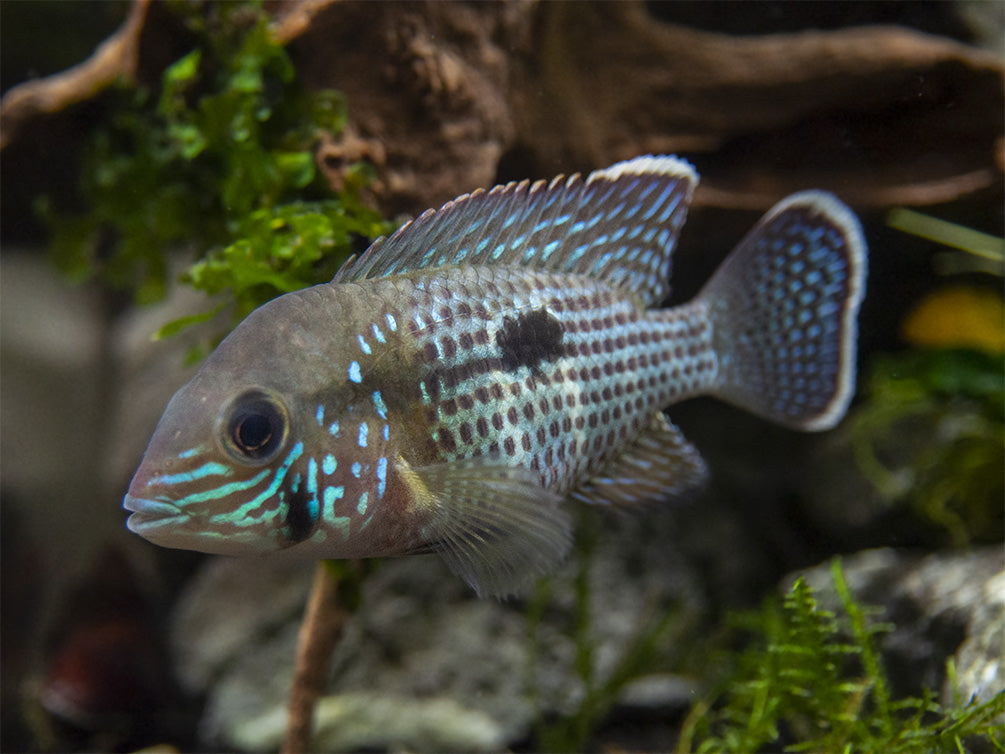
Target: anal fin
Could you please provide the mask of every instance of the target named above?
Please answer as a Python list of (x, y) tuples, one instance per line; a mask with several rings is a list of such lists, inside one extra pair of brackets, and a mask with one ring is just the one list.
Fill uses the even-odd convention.
[(572, 544), (572, 526), (568, 514), (561, 508), (561, 496), (541, 487), (537, 475), (523, 468), (496, 464), (492, 459), (471, 459), (408, 469), (414, 486), (421, 488), (422, 505), (431, 508), (430, 549), (439, 553), (450, 569), (466, 581), (481, 596), (502, 597), (520, 592), (534, 578), (550, 572), (563, 560)]
[(649, 424), (626, 450), (609, 464), (603, 473), (592, 478), (571, 493), (570, 497), (587, 503), (623, 506), (634, 506), (648, 503), (682, 498), (700, 488), (707, 478), (707, 467), (699, 452), (686, 440), (681, 432), (659, 411), (652, 415)]

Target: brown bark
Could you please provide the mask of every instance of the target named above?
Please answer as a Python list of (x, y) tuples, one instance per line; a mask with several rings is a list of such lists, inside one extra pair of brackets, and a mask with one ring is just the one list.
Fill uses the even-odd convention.
[[(489, 3), (419, 1), (287, 0), (273, 4), (275, 34), (288, 46), (301, 76), (311, 88), (330, 87), (348, 94), (351, 127), (321, 142), (317, 159), (333, 186), (339, 187), (348, 163), (363, 159), (377, 166), (374, 199), (386, 213), (417, 211), (498, 179), (539, 177), (590, 169), (645, 152), (680, 153), (697, 162), (704, 178), (696, 203), (757, 209), (800, 187), (831, 188), (857, 206), (916, 205), (950, 200), (1000, 181), (1004, 67), (996, 56), (953, 41), (900, 28), (878, 26), (740, 37), (701, 31), (654, 20), (641, 2), (537, 2), (529, 0)], [(2, 101), (3, 145), (12, 144), (29, 124), (94, 95), (118, 75), (135, 73), (148, 0), (137, 0), (128, 22), (89, 61), (68, 72), (13, 88)]]

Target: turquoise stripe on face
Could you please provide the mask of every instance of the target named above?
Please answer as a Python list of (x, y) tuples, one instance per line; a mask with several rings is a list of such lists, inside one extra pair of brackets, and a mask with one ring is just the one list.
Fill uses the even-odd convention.
[(308, 458), (308, 468), (306, 480), (306, 491), (312, 495), (316, 496), (318, 488), (317, 477), (317, 472), (318, 470), (317, 463), (313, 457)]
[(181, 507), (192, 504), (196, 504), (229, 496), (230, 495), (255, 486), (262, 481), (269, 475), (270, 471), (267, 468), (256, 476), (244, 481), (234, 482), (224, 485), (212, 488), (206, 491), (189, 495), (178, 501), (177, 504)]
[(386, 457), (381, 457), (377, 462), (376, 469), (376, 473), (378, 480), (378, 497), (382, 498), (385, 492), (386, 486), (387, 468), (388, 462)]
[(229, 476), (233, 474), (233, 470), (230, 466), (214, 462), (210, 462), (190, 472), (183, 472), (171, 475), (167, 475), (156, 478), (155, 482), (159, 484), (171, 485), (181, 483), (188, 483), (192, 481), (210, 476)]
[[(249, 526), (259, 523), (260, 519), (251, 518), (249, 514), (255, 509), (260, 507), (268, 500), (275, 495), (282, 484), (292, 464), (302, 455), (304, 446), (302, 441), (295, 444), (281, 466), (277, 469), (269, 486), (252, 500), (233, 511), (215, 515), (210, 518), (211, 523), (228, 523), (240, 527)], [(268, 469), (263, 474), (255, 478), (263, 478), (269, 474)], [(306, 484), (310, 485), (309, 477)]]

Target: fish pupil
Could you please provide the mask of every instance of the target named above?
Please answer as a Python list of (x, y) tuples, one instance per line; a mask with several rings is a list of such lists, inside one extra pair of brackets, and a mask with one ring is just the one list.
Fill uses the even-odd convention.
[(255, 414), (245, 417), (241, 420), (235, 430), (235, 443), (242, 449), (248, 451), (257, 451), (267, 444), (273, 434), (272, 427), (269, 417), (259, 414)]

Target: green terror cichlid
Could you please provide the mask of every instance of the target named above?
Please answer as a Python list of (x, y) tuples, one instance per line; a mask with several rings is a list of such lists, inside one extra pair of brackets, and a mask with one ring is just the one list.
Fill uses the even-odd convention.
[(768, 211), (692, 302), (670, 309), (653, 308), (667, 296), (672, 253), (698, 180), (692, 166), (673, 156), (644, 156), (580, 177), (511, 184), (466, 195), (418, 217), (346, 264), (330, 283), (283, 295), (255, 311), (227, 337), (167, 406), (125, 498), (129, 528), (157, 545), (234, 555), (284, 551), (312, 558), (357, 558), (436, 552), (481, 595), (507, 595), (559, 564), (573, 538), (567, 504), (576, 501), (624, 506), (681, 496), (704, 480), (707, 471), (699, 454), (661, 412), (670, 404), (698, 395), (713, 395), (781, 424), (804, 430), (829, 429), (843, 417), (854, 388), (857, 314), (864, 290), (867, 252), (858, 220), (830, 194), (811, 190), (790, 196)]

